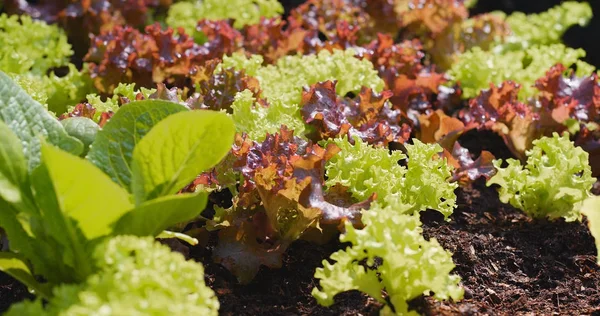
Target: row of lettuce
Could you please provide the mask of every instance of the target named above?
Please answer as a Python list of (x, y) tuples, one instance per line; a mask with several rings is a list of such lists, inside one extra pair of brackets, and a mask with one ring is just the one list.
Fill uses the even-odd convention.
[[(128, 26), (116, 26), (93, 36), (81, 69), (68, 62), (74, 53), (62, 28), (23, 16), (0, 15), (0, 226), (8, 237), (8, 251), (0, 252), (0, 269), (22, 281), (38, 295), (38, 300), (13, 305), (9, 315), (56, 315), (185, 313), (217, 315), (219, 305), (214, 293), (205, 285), (202, 265), (186, 261), (151, 238), (177, 237), (194, 244), (195, 240), (180, 230), (190, 221), (202, 223), (205, 230), (218, 231), (219, 240), (212, 257), (244, 283), (251, 282), (261, 265), (277, 269), (289, 244), (301, 238), (324, 243), (341, 230), (340, 240), (353, 245), (332, 255), (314, 275), (321, 283), (312, 293), (319, 303), (329, 307), (338, 293), (358, 289), (387, 305), (381, 313), (411, 314), (407, 302), (425, 293), (439, 299), (461, 300), (463, 292), (450, 255), (435, 239), (424, 239), (418, 212), (433, 208), (449, 219), (456, 206), (457, 183), (488, 175), (488, 185), (499, 185), (499, 198), (535, 218), (579, 220), (586, 214), (593, 235), (600, 241), (600, 199), (590, 194), (594, 181), (589, 152), (574, 144), (594, 144), (600, 109), (600, 90), (593, 67), (580, 60), (586, 52), (565, 47), (559, 39), (569, 26), (588, 22), (592, 11), (586, 3), (567, 2), (540, 15), (493, 14), (469, 18), (463, 2), (428, 1), (422, 8), (395, 1), (391, 13), (416, 40), (394, 44), (384, 27), (374, 22), (377, 13), (368, 8), (332, 26), (318, 24), (359, 5), (351, 1), (308, 1), (324, 19), (307, 20), (303, 7), (289, 15), (287, 29), (278, 18), (282, 8), (276, 1), (238, 1), (234, 11), (222, 1), (182, 2), (172, 4), (163, 23), (180, 28), (163, 30), (159, 24), (148, 25), (143, 32)], [(516, 159), (465, 161), (457, 138), (473, 129), (490, 129), (501, 135)], [(451, 17), (441, 25), (422, 24), (426, 9), (447, 10)], [(230, 205), (207, 205), (209, 193), (228, 189), (235, 197)], [(282, 38), (266, 45), (258, 44), (261, 32)], [(327, 38), (316, 45), (311, 27)], [(438, 68), (423, 66), (425, 58), (421, 48)], [(235, 22), (201, 20), (235, 18)], [(208, 206), (214, 215), (202, 211)]]

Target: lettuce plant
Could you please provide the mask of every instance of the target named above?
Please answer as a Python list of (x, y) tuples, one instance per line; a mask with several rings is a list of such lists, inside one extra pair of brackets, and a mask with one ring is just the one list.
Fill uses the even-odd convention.
[(384, 85), (374, 69), (372, 63), (367, 60), (361, 60), (355, 57), (355, 51), (349, 50), (336, 50), (332, 53), (325, 50), (316, 55), (296, 56), (287, 56), (279, 59), (275, 65), (269, 65), (262, 67), (256, 66), (263, 61), (261, 56), (253, 56), (245, 58), (236, 53), (231, 57), (224, 57), (222, 68), (246, 69), (248, 74), (255, 77), (259, 80), (263, 95), (270, 106), (266, 107), (256, 103), (249, 92), (242, 92), (237, 96), (233, 106), (233, 117), (239, 130), (248, 133), (253, 139), (260, 140), (264, 139), (266, 133), (276, 133), (283, 124), (294, 130), (297, 135), (302, 135), (304, 128), (299, 105), (302, 99), (302, 88), (325, 80), (337, 80), (337, 93), (343, 96), (350, 92), (358, 94), (362, 87), (368, 87), (376, 91), (381, 91)]
[(204, 19), (212, 20), (235, 19), (234, 27), (239, 28), (249, 24), (257, 24), (262, 17), (267, 18), (276, 17), (283, 13), (283, 7), (277, 0), (236, 0), (232, 1), (210, 0), (188, 0), (176, 3), (170, 6), (166, 21), (168, 25), (175, 28), (180, 26), (185, 30), (187, 34), (193, 34), (198, 21)]
[(277, 99), (269, 103), (267, 108), (256, 101), (258, 101), (248, 89), (236, 94), (235, 99), (232, 105), (233, 112), (232, 117), (235, 123), (236, 129), (240, 133), (245, 132), (252, 139), (260, 141), (264, 139), (268, 133), (275, 133), (284, 125), (291, 129), (298, 135), (303, 135), (305, 130), (305, 126), (298, 112), (299, 108), (295, 104), (288, 105)]
[(35, 75), (30, 73), (20, 74), (9, 74), (13, 79), (17, 83), (34, 99), (56, 114), (61, 114), (66, 111), (69, 107), (84, 99), (91, 89), (91, 81), (86, 67), (80, 71), (72, 64), (68, 64), (67, 68), (69, 72), (64, 76), (60, 77), (53, 73), (43, 76)]
[(561, 37), (568, 28), (574, 25), (586, 25), (592, 17), (590, 4), (568, 1), (541, 14), (526, 15), (518, 12), (506, 17), (500, 12), (500, 16), (510, 28), (510, 34), (497, 41), (487, 49), (475, 47), (461, 55), (451, 68), (449, 73), (455, 81), (460, 82), (464, 90), (463, 98), (471, 98), (476, 96), (480, 90), (488, 88), (490, 83), (499, 84), (506, 80), (511, 80), (523, 85), (519, 97), (523, 100), (535, 96), (536, 91), (533, 87), (535, 80), (543, 76), (546, 70), (559, 62), (568, 67), (576, 65), (580, 75), (589, 75), (594, 67), (578, 59), (586, 56), (582, 49), (575, 50), (561, 45)]
[(0, 17), (0, 70), (11, 73), (18, 74), (31, 73), (35, 75), (44, 75), (49, 70), (55, 67), (59, 67), (67, 64), (72, 53), (71, 46), (67, 41), (67, 37), (61, 29), (55, 25), (49, 25), (40, 21), (35, 21), (30, 17), (25, 15), (21, 16), (14, 15), (10, 16), (3, 14)]
[[(323, 268), (317, 268), (315, 276), (319, 281), (320, 288), (314, 288), (312, 294), (321, 305), (328, 306), (333, 304), (335, 295), (350, 290), (358, 290), (367, 294), (382, 303), (388, 302), (382, 295), (382, 291), (387, 292), (390, 305), (385, 306), (381, 314), (414, 315), (418, 313), (408, 311), (408, 301), (423, 294), (433, 294), (436, 299), (462, 299), (463, 289), (459, 286), (460, 276), (450, 274), (454, 267), (450, 253), (444, 250), (435, 239), (426, 240), (422, 235), (421, 224), (417, 216), (404, 214), (414, 207), (409, 205), (398, 204), (384, 208), (373, 208), (363, 213), (363, 221), (366, 227), (360, 230), (347, 223), (346, 232), (340, 237), (340, 241), (352, 243), (352, 245), (331, 255), (332, 264), (327, 260), (323, 260)], [(375, 258), (381, 258), (383, 263), (376, 263)], [(359, 263), (366, 259), (366, 267)]]
[[(95, 137), (87, 160), (60, 149), (60, 145), (79, 154), (83, 147), (81, 141), (68, 135), (62, 125), (7, 78), (0, 85), (3, 98), (0, 98), (0, 129), (3, 139), (0, 149), (0, 222), (10, 240), (11, 253), (3, 253), (3, 257), (10, 259), (11, 265), (0, 265), (0, 269), (14, 276), (46, 298), (52, 297), (51, 287), (65, 283), (81, 283), (98, 270), (98, 266), (91, 256), (90, 250), (110, 236), (121, 235), (155, 236), (168, 227), (195, 217), (204, 209), (208, 194), (201, 192), (190, 194), (174, 195), (198, 175), (220, 161), (231, 148), (234, 132), (233, 122), (225, 114), (211, 111), (191, 111), (179, 104), (153, 100), (133, 102), (123, 106), (108, 126)], [(91, 162), (99, 162), (116, 169), (101, 170)], [(44, 276), (47, 283), (39, 284), (32, 276)], [(211, 135), (209, 131), (219, 129), (219, 135)], [(15, 263), (21, 262), (19, 270), (14, 268)], [(122, 138), (116, 140), (110, 138), (116, 135)], [(0, 73), (0, 80), (6, 76)]]
[[(93, 119), (97, 122), (100, 118), (102, 113), (111, 111), (113, 112), (117, 112), (119, 108), (119, 99), (124, 98), (130, 101), (137, 100), (136, 95), (141, 94), (145, 100), (152, 94), (156, 92), (156, 89), (147, 89), (142, 87), (138, 90), (135, 89), (135, 84), (126, 84), (120, 83), (113, 91), (113, 97), (107, 98), (103, 101), (101, 97), (96, 94), (89, 94), (84, 97), (88, 103), (96, 109)], [(73, 109), (69, 109), (70, 112)]]
[(505, 40), (509, 46), (517, 44), (523, 47), (530, 47), (536, 45), (549, 45), (561, 42), (561, 37), (570, 27), (575, 25), (584, 26), (588, 24), (592, 17), (592, 10), (589, 4), (585, 2), (566, 1), (548, 10), (548, 11), (536, 14), (525, 14), (521, 12), (515, 12), (506, 17), (506, 22), (509, 26), (512, 34)]
[[(377, 203), (383, 207), (399, 205), (412, 205), (415, 209), (403, 209), (409, 212), (420, 211), (428, 209), (438, 210), (447, 218), (451, 215), (455, 207), (456, 197), (454, 193), (457, 184), (449, 182), (452, 169), (445, 161), (437, 156), (443, 150), (439, 144), (425, 144), (413, 138), (414, 145), (406, 144), (407, 156), (399, 151), (389, 152), (387, 148), (374, 148), (358, 138), (353, 146), (345, 139), (336, 139), (332, 141), (342, 150), (326, 164), (327, 180), (325, 185), (330, 186), (340, 184), (348, 188), (354, 197), (359, 200), (363, 200), (375, 193), (378, 197)], [(407, 167), (399, 165), (399, 161), (408, 159)]]
[[(350, 92), (359, 93), (363, 86), (379, 91), (383, 89), (384, 85), (383, 81), (378, 75), (371, 62), (367, 60), (362, 60), (356, 57), (357, 52), (353, 49), (341, 50), (337, 49), (332, 52), (324, 50), (315, 55), (295, 56), (286, 56), (279, 59), (275, 64), (257, 68), (256, 70), (248, 72), (249, 75), (257, 77), (267, 100), (278, 98), (286, 104), (299, 104), (302, 96), (302, 88), (322, 81), (337, 80), (337, 88), (338, 94), (343, 96)], [(261, 59), (260, 57), (250, 57), (249, 61), (238, 56), (233, 58), (224, 57), (223, 68), (235, 67), (240, 69)]]
[(546, 71), (555, 64), (560, 63), (568, 67), (577, 64), (581, 68), (590, 70), (590, 66), (578, 59), (585, 57), (585, 51), (581, 49), (572, 49), (558, 43), (546, 46), (536, 46), (521, 50), (509, 51), (500, 54), (492, 50), (486, 51), (476, 47), (460, 56), (457, 62), (453, 64), (449, 72), (455, 81), (459, 82), (463, 88), (465, 98), (471, 98), (477, 96), (481, 90), (488, 89), (491, 83), (499, 84), (507, 80), (511, 80), (521, 84), (522, 88), (519, 94), (520, 99), (525, 100), (536, 95), (536, 90), (533, 85), (538, 78), (543, 77)]
[(204, 273), (202, 265), (186, 261), (182, 255), (171, 251), (168, 247), (159, 244), (149, 237), (118, 236), (108, 239), (94, 249), (92, 257), (99, 270), (80, 284), (63, 284), (53, 289), (53, 297), (44, 305), (41, 298), (34, 301), (27, 301), (13, 305), (6, 315), (84, 315), (101, 314), (106, 310), (111, 314), (134, 315), (156, 315), (168, 312), (173, 314), (218, 315), (219, 303), (214, 293), (204, 282)]
[[(41, 21), (34, 21), (27, 15), (19, 16), (15, 15), (9, 16), (3, 13), (0, 17), (0, 71), (4, 71), (14, 78), (17, 83), (27, 90), (35, 100), (47, 106), (50, 110), (60, 114), (65, 110), (67, 105), (74, 104), (84, 98), (91, 86), (91, 82), (85, 69), (81, 71), (69, 62), (69, 57), (74, 54), (63, 30), (54, 25), (49, 25)], [(53, 73), (53, 68), (68, 66), (69, 74), (60, 77)]]
[(560, 136), (555, 132), (552, 137), (543, 137), (533, 142), (533, 148), (526, 152), (527, 161), (524, 167), (519, 160), (507, 159), (508, 167), (502, 168), (502, 160), (495, 160), (494, 164), (498, 173), (487, 182), (488, 186), (495, 184), (499, 185), (499, 198), (504, 203), (509, 203), (534, 218), (544, 218), (555, 219), (563, 216), (567, 221), (581, 220), (581, 214), (579, 210), (584, 200), (591, 196), (591, 189), (596, 180), (591, 175), (591, 169), (588, 162), (588, 153), (581, 148), (575, 146), (569, 139), (568, 132)]

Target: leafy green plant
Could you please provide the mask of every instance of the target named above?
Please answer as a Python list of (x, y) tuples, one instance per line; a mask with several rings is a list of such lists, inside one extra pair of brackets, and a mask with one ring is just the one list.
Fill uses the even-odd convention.
[(118, 236), (107, 240), (95, 248), (92, 257), (99, 270), (81, 283), (60, 285), (53, 290), (53, 298), (45, 305), (40, 297), (34, 301), (27, 301), (13, 305), (6, 315), (89, 315), (108, 310), (111, 314), (134, 315), (144, 314), (149, 315), (163, 314), (167, 311), (177, 314), (218, 315), (219, 303), (213, 292), (204, 282), (204, 273), (202, 265), (186, 261), (182, 255), (171, 251), (168, 247), (159, 244), (149, 237)]
[(219, 20), (232, 18), (235, 19), (234, 27), (241, 28), (245, 25), (254, 24), (259, 22), (261, 17), (270, 18), (278, 16), (283, 12), (283, 8), (279, 2), (274, 0), (237, 0), (231, 1), (209, 0), (192, 0), (190, 1), (182, 1), (174, 4), (170, 7), (166, 21), (168, 25), (175, 28), (179, 27), (183, 27), (187, 34), (193, 34), (198, 21), (203, 19), (214, 20)]
[(279, 99), (286, 104), (299, 104), (302, 96), (302, 88), (318, 82), (330, 80), (337, 80), (336, 91), (343, 96), (350, 92), (358, 94), (363, 86), (380, 92), (384, 87), (384, 82), (378, 75), (373, 65), (370, 61), (358, 58), (356, 50), (350, 48), (345, 50), (336, 49), (331, 52), (327, 50), (322, 50), (318, 54), (301, 56), (285, 56), (277, 60), (275, 64), (262, 67), (248, 66), (262, 62), (262, 56), (252, 56), (248, 58), (242, 58), (238, 55), (233, 57), (224, 57), (222, 68), (251, 69), (246, 73), (257, 78), (267, 100)]
[[(163, 101), (143, 101), (130, 103), (122, 107), (122, 118), (134, 112), (127, 109), (145, 108), (128, 126), (118, 125), (121, 119), (115, 121), (123, 133), (131, 132), (133, 136), (113, 142), (133, 150), (131, 161), (127, 161), (124, 169), (131, 170), (131, 187), (123, 187), (90, 162), (60, 149), (46, 142), (43, 129), (36, 131), (35, 126), (41, 122), (27, 120), (28, 116), (43, 118), (42, 114), (48, 115), (43, 108), (12, 83), (4, 85), (14, 88), (1, 96), (10, 101), (1, 104), (4, 113), (18, 113), (26, 103), (32, 107), (25, 115), (1, 118), (0, 125), (3, 139), (0, 148), (0, 221), (10, 240), (11, 253), (2, 254), (10, 260), (10, 265), (0, 267), (46, 297), (52, 296), (48, 288), (64, 283), (79, 283), (85, 280), (98, 269), (89, 251), (109, 236), (120, 235), (155, 236), (168, 227), (197, 216), (206, 204), (207, 194), (202, 192), (192, 194), (172, 195), (202, 172), (219, 162), (231, 148), (234, 132), (233, 122), (225, 114), (211, 111), (190, 111), (178, 104), (173, 104), (186, 112), (167, 116), (164, 111), (157, 111), (163, 119), (144, 120), (153, 110), (170, 106)], [(78, 140), (69, 138), (59, 122), (48, 116), (44, 123), (60, 133), (64, 139), (47, 137), (58, 144), (76, 143), (83, 147)], [(21, 144), (29, 145), (38, 144), (39, 154), (28, 156)], [(106, 134), (99, 134), (92, 144), (92, 149), (111, 133), (109, 129)], [(25, 126), (28, 134), (21, 134), (21, 139), (13, 131), (18, 129), (12, 126)], [(32, 265), (31, 273), (24, 269), (15, 269), (15, 261), (23, 261), (22, 267)], [(32, 275), (44, 276), (47, 284), (38, 284)], [(143, 122), (154, 127), (151, 131), (143, 131)], [(28, 169), (28, 162), (35, 159), (38, 164)], [(214, 136), (210, 131), (217, 128), (220, 134)], [(23, 102), (14, 102), (16, 97)]]
[(506, 23), (509, 25), (512, 35), (505, 41), (510, 45), (518, 44), (522, 47), (530, 47), (534, 45), (546, 45), (560, 43), (562, 35), (573, 25), (586, 26), (592, 18), (592, 9), (587, 2), (566, 1), (546, 11), (538, 14), (525, 14), (521, 12), (514, 12), (506, 18)]
[[(328, 306), (333, 304), (335, 295), (350, 290), (360, 290), (382, 303), (387, 303), (381, 291), (387, 292), (390, 305), (381, 310), (383, 315), (394, 313), (398, 315), (418, 315), (408, 310), (408, 301), (421, 295), (433, 292), (436, 299), (462, 299), (463, 289), (458, 285), (460, 278), (456, 275), (449, 275), (454, 268), (450, 253), (444, 250), (435, 239), (426, 240), (422, 235), (421, 224), (417, 216), (404, 214), (409, 211), (413, 206), (400, 204), (384, 208), (373, 208), (363, 213), (363, 221), (366, 227), (360, 230), (347, 223), (346, 232), (339, 238), (343, 242), (350, 242), (352, 245), (331, 255), (332, 264), (327, 260), (323, 260), (323, 267), (316, 270), (315, 277), (319, 279), (320, 289), (314, 288), (312, 294), (321, 305)], [(376, 258), (382, 258), (382, 263), (376, 263)], [(360, 263), (366, 259), (366, 268)]]
[[(0, 17), (0, 70), (7, 73), (37, 101), (46, 106), (52, 111), (61, 114), (65, 110), (67, 105), (74, 104), (84, 98), (91, 86), (91, 81), (85, 67), (81, 72), (74, 65), (69, 63), (69, 58), (73, 53), (64, 31), (55, 25), (49, 25), (41, 21), (37, 21), (26, 15), (19, 16), (15, 15), (9, 16), (3, 13)], [(53, 69), (67, 66), (69, 73), (65, 76), (58, 76), (54, 74)]]
[(477, 96), (481, 90), (488, 89), (491, 82), (497, 85), (507, 80), (512, 80), (523, 86), (519, 93), (519, 98), (523, 100), (535, 96), (536, 90), (534, 86), (535, 80), (543, 76), (548, 69), (557, 63), (561, 63), (568, 67), (577, 64), (580, 73), (591, 70), (589, 65), (578, 59), (585, 57), (585, 51), (581, 49), (571, 49), (559, 43), (546, 46), (536, 46), (521, 50), (508, 51), (500, 54), (492, 50), (485, 51), (477, 47), (461, 55), (457, 62), (453, 64), (449, 72), (456, 82), (460, 82), (463, 88), (465, 98), (471, 98)]
[[(144, 99), (148, 99), (150, 95), (156, 92), (156, 89), (147, 89), (142, 87), (138, 90), (135, 89), (135, 84), (126, 84), (120, 83), (113, 91), (113, 96), (104, 100), (96, 94), (89, 94), (85, 97), (88, 103), (96, 109), (93, 119), (97, 122), (100, 118), (102, 113), (111, 111), (116, 113), (119, 109), (119, 98), (125, 98), (130, 101), (137, 100), (136, 95), (140, 92)], [(69, 109), (70, 112), (73, 109)]]
[(28, 164), (28, 169), (33, 170), (39, 163), (40, 157), (40, 140), (39, 135), (45, 137), (49, 143), (59, 147), (64, 150), (73, 154), (78, 155), (83, 152), (83, 146), (82, 142), (75, 138), (68, 135), (61, 124), (50, 114), (48, 113), (42, 105), (32, 99), (25, 91), (12, 81), (10, 77), (0, 71), (0, 120), (4, 121), (14, 132), (24, 145), (24, 154)]
[(581, 148), (575, 146), (569, 139), (568, 132), (560, 136), (555, 132), (552, 137), (543, 137), (533, 142), (534, 147), (526, 153), (528, 162), (523, 166), (519, 160), (507, 159), (508, 167), (502, 168), (502, 160), (495, 160), (494, 165), (497, 169), (497, 174), (487, 182), (488, 186), (495, 184), (500, 185), (499, 192), (500, 200), (522, 210), (528, 215), (535, 218), (544, 218), (555, 219), (563, 216), (567, 221), (581, 220), (581, 214), (579, 210), (584, 200), (591, 196), (591, 189), (596, 179), (591, 176), (591, 169), (588, 162), (588, 153)]
[[(374, 193), (378, 195), (377, 203), (383, 207), (398, 205), (412, 205), (414, 209), (404, 209), (408, 212), (434, 209), (439, 211), (447, 218), (451, 215), (456, 205), (456, 197), (454, 193), (457, 184), (449, 182), (452, 169), (444, 159), (439, 159), (438, 154), (443, 150), (439, 144), (424, 144), (417, 139), (413, 139), (415, 145), (405, 144), (408, 156), (399, 151), (389, 152), (388, 148), (375, 148), (356, 138), (354, 146), (345, 139), (336, 139), (332, 141), (342, 150), (325, 165), (328, 178), (325, 184), (330, 187), (339, 184), (345, 186), (357, 200), (365, 200)], [(397, 163), (408, 158), (407, 168)]]
[(237, 94), (233, 106), (233, 117), (238, 131), (247, 133), (251, 138), (259, 141), (264, 139), (266, 133), (276, 133), (283, 124), (295, 131), (296, 135), (302, 135), (305, 129), (299, 106), (302, 96), (302, 88), (325, 80), (337, 80), (337, 91), (339, 95), (345, 95), (350, 92), (358, 94), (362, 87), (368, 87), (380, 92), (384, 86), (383, 80), (379, 78), (371, 62), (358, 59), (353, 49), (341, 50), (337, 49), (332, 52), (324, 50), (315, 55), (297, 56), (286, 56), (278, 60), (276, 64), (259, 67), (262, 62), (262, 56), (254, 55), (248, 58), (235, 54), (231, 57), (224, 57), (221, 67), (225, 69), (229, 68), (244, 69), (249, 75), (254, 76), (259, 80), (263, 94), (270, 106), (266, 107), (256, 101), (249, 91), (243, 91)]
[(43, 75), (52, 68), (62, 66), (68, 63), (70, 55), (72, 55), (71, 45), (67, 42), (67, 38), (63, 30), (55, 25), (49, 25), (43, 22), (34, 20), (30, 17), (25, 15), (21, 16), (14, 15), (10, 16), (3, 14), (0, 17), (0, 70), (11, 73), (22, 74), (30, 72), (36, 75)]
[(120, 108), (99, 132), (86, 158), (88, 160), (111, 177), (111, 179), (129, 191), (131, 191), (132, 165), (133, 155), (135, 144), (139, 143), (144, 136), (159, 122), (170, 115), (181, 112), (186, 111), (185, 107), (179, 104), (169, 102), (153, 100), (147, 100), (145, 101), (133, 102)]
[(67, 133), (71, 136), (76, 138), (82, 142), (84, 150), (82, 154), (86, 155), (88, 151), (91, 144), (93, 143), (100, 128), (97, 123), (90, 119), (85, 117), (73, 117), (62, 120), (61, 123)]
[(536, 91), (533, 85), (536, 79), (543, 77), (547, 69), (560, 62), (567, 67), (577, 65), (578, 75), (588, 75), (593, 71), (594, 67), (578, 59), (585, 57), (585, 52), (581, 49), (571, 49), (561, 44), (561, 36), (573, 25), (586, 25), (592, 17), (592, 11), (589, 3), (581, 2), (567, 1), (543, 13), (527, 15), (518, 11), (508, 16), (500, 12), (496, 14), (507, 23), (510, 29), (510, 35), (498, 41), (487, 50), (475, 47), (459, 57), (457, 62), (453, 64), (449, 72), (455, 81), (460, 82), (463, 87), (463, 98), (471, 98), (477, 96), (481, 90), (488, 89), (490, 83), (499, 84), (506, 80), (512, 80), (523, 86), (518, 96), (523, 100), (535, 96)]

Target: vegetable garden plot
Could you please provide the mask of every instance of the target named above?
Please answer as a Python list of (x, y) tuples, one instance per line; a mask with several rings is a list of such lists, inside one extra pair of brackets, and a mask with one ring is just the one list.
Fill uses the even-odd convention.
[(2, 249), (0, 253), (0, 309), (8, 315), (166, 314), (233, 315), (279, 314), (349, 315), (362, 314), (475, 314), (538, 313), (589, 314), (600, 311), (600, 276), (596, 248), (600, 239), (600, 201), (596, 177), (600, 174), (600, 88), (595, 67), (584, 61), (585, 51), (564, 46), (560, 38), (571, 26), (588, 24), (593, 12), (586, 2), (565, 2), (539, 14), (496, 12), (469, 16), (473, 1), (309, 0), (284, 14), (282, 5), (273, 0), (199, 1), (48, 1), (26, 2), (7, 0), (0, 6), (0, 214)]

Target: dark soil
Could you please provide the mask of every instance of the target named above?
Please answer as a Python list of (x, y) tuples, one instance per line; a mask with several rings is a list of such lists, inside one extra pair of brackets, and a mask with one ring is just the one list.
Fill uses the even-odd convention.
[[(286, 254), (282, 269), (274, 269), (262, 268), (251, 284), (242, 286), (237, 281), (227, 270), (217, 264), (206, 264), (207, 284), (216, 292), (221, 304), (220, 315), (253, 315), (354, 315), (378, 315), (381, 305), (375, 300), (357, 291), (353, 291), (338, 295), (336, 302), (333, 306), (326, 308), (318, 305), (311, 295), (311, 291), (319, 282), (313, 278), (315, 268), (322, 266), (321, 261), (327, 258), (332, 253), (344, 247), (337, 241), (324, 246), (320, 246), (304, 241), (298, 241), (289, 248)], [(210, 255), (203, 249), (191, 255), (202, 255), (203, 262), (210, 262)]]
[(492, 188), (486, 188), (483, 181), (479, 181), (472, 186), (458, 191), (458, 208), (450, 223), (444, 223), (442, 217), (433, 212), (423, 214), (425, 236), (436, 238), (444, 248), (454, 253), (453, 258), (457, 266), (455, 271), (462, 277), (465, 290), (465, 299), (458, 303), (439, 303), (429, 299), (422, 300), (422, 311), (430, 315), (448, 314), (500, 315), (532, 313), (536, 315), (576, 315), (600, 313), (600, 270), (596, 263), (594, 241), (584, 223), (566, 223), (561, 220), (553, 222), (531, 220), (514, 208), (499, 203), (496, 191)]

